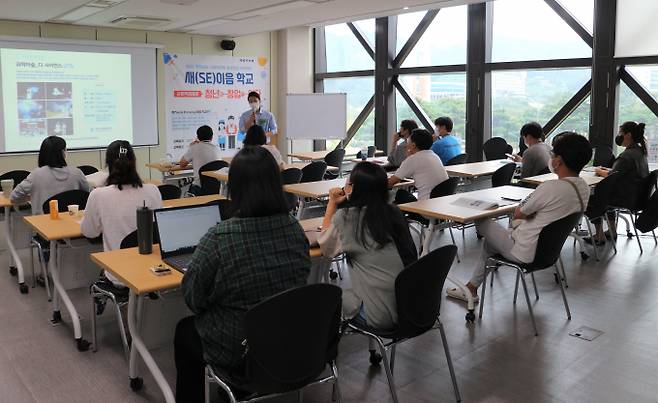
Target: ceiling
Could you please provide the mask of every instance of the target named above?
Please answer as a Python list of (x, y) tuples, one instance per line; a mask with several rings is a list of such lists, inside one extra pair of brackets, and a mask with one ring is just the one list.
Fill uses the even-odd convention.
[[(485, 0), (213, 0), (0, 0), (0, 19), (43, 22), (48, 21), (84, 25), (180, 32), (237, 37), (243, 35), (305, 25), (316, 26), (345, 21), (396, 14), (418, 10), (481, 2)], [(136, 17), (150, 17), (157, 20), (124, 24), (111, 22), (122, 17)], [(102, 7), (83, 7), (90, 2)]]

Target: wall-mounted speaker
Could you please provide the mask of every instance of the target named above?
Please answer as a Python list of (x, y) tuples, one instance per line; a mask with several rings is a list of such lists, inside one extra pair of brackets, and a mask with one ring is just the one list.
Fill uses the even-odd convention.
[(234, 50), (236, 45), (235, 41), (231, 40), (222, 40), (220, 43), (220, 47), (224, 50), (230, 51)]

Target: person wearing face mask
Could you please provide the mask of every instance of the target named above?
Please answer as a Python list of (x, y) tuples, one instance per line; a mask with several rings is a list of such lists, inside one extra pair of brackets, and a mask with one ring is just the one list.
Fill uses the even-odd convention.
[(250, 109), (242, 114), (239, 121), (239, 129), (240, 133), (246, 133), (252, 125), (258, 125), (263, 128), (268, 138), (277, 133), (277, 125), (273, 114), (262, 107), (260, 95), (257, 91), (253, 91), (248, 94), (248, 100), (250, 107)]
[(445, 166), (448, 162), (453, 158), (460, 154), (461, 154), (461, 145), (458, 139), (452, 135), (453, 123), (452, 119), (444, 116), (436, 119), (434, 123), (435, 123), (437, 137), (431, 147), (432, 151), (438, 155)]
[[(399, 131), (393, 134), (391, 150), (388, 156), (388, 163), (385, 167), (386, 170), (398, 168), (407, 157), (407, 140), (413, 130), (419, 127), (414, 120), (401, 120)], [(400, 139), (404, 140), (398, 144)]]
[[(617, 173), (620, 178), (617, 182), (617, 185), (610, 197), (610, 204), (618, 206), (627, 204), (628, 198), (638, 193), (638, 187), (642, 179), (648, 176), (649, 172), (646, 141), (644, 135), (645, 124), (628, 121), (619, 126), (619, 131), (615, 139), (616, 145), (626, 149), (619, 155), (610, 169), (602, 167), (595, 167), (596, 174), (603, 177), (607, 177), (612, 172)], [(592, 220), (596, 227), (595, 242), (598, 245), (605, 243), (606, 239), (602, 226), (601, 220)], [(610, 229), (612, 234), (616, 234), (616, 224), (614, 220), (614, 214), (610, 214), (610, 218), (614, 228)], [(586, 238), (585, 241), (591, 243), (592, 239)]]
[(351, 287), (343, 291), (343, 313), (346, 318), (351, 318), (371, 327), (384, 330), (392, 328), (397, 322), (397, 313), (395, 293), (395, 279), (402, 270), (417, 259), (417, 252), (411, 236), (407, 222), (398, 207), (388, 202), (387, 176), (383, 168), (370, 162), (360, 162), (354, 167), (344, 188), (335, 188), (330, 190), (328, 204), (318, 241), (324, 256), (331, 257), (344, 252), (350, 262)]
[(538, 175), (548, 167), (550, 160), (550, 146), (544, 143), (544, 135), (542, 127), (536, 122), (531, 122), (526, 124), (521, 128), (520, 133), (527, 148), (522, 157), (517, 154), (513, 155), (512, 159), (517, 162), (522, 162), (521, 171), (521, 178), (524, 178)]
[[(513, 228), (508, 228), (491, 219), (479, 220), (475, 222), (476, 229), (485, 239), (481, 257), (477, 264), (469, 281), (466, 285), (477, 302), (477, 290), (484, 280), (487, 258), (498, 254), (511, 261), (523, 263), (528, 263), (534, 261), (540, 231), (546, 226), (573, 213), (585, 211), (589, 196), (589, 186), (579, 175), (581, 170), (589, 161), (592, 155), (592, 148), (586, 137), (567, 131), (557, 139), (549, 162), (550, 169), (557, 174), (558, 179), (546, 181), (540, 185), (525, 199), (521, 202), (514, 212)], [(446, 293), (449, 297), (467, 301), (467, 297), (460, 288), (449, 288)]]

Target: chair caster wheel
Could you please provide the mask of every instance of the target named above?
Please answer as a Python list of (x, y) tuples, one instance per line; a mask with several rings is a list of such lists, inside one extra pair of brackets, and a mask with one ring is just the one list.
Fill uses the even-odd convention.
[(52, 319), (51, 321), (53, 324), (58, 323), (62, 321), (61, 312), (59, 311), (55, 311), (54, 310)]
[(82, 338), (78, 338), (80, 339), (76, 339), (76, 342), (78, 351), (83, 352), (88, 350), (90, 346), (90, 342), (87, 341)]
[(9, 271), (10, 275), (15, 276), (16, 276), (18, 271), (17, 268), (18, 267), (10, 266)]
[(378, 366), (381, 362), (383, 358), (381, 355), (374, 350), (369, 350), (370, 354), (369, 360), (371, 365), (374, 366)]
[(474, 323), (475, 321), (475, 313), (471, 310), (469, 310), (465, 317), (466, 322), (470, 323)]
[(338, 278), (338, 273), (335, 271), (330, 271), (329, 275), (330, 279), (334, 280)]
[(586, 253), (581, 251), (580, 253), (581, 257), (582, 260), (585, 261), (589, 259), (589, 255)]
[(130, 378), (130, 386), (131, 390), (136, 392), (142, 389), (143, 387), (143, 380), (141, 377), (137, 377), (135, 378)]
[(634, 236), (634, 234), (630, 232), (626, 232), (628, 233), (626, 234), (628, 238), (633, 238)]
[(19, 285), (19, 289), (21, 294), (26, 294), (30, 291), (29, 290), (28, 286), (24, 283), (20, 283)]

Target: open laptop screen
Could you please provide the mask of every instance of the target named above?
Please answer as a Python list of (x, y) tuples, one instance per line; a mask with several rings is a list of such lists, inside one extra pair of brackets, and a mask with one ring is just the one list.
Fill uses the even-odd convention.
[(199, 206), (192, 206), (160, 209), (155, 211), (155, 217), (159, 235), (161, 252), (163, 257), (167, 257), (175, 255), (193, 252), (202, 237), (206, 234), (209, 229), (221, 220), (218, 205), (201, 205)]

